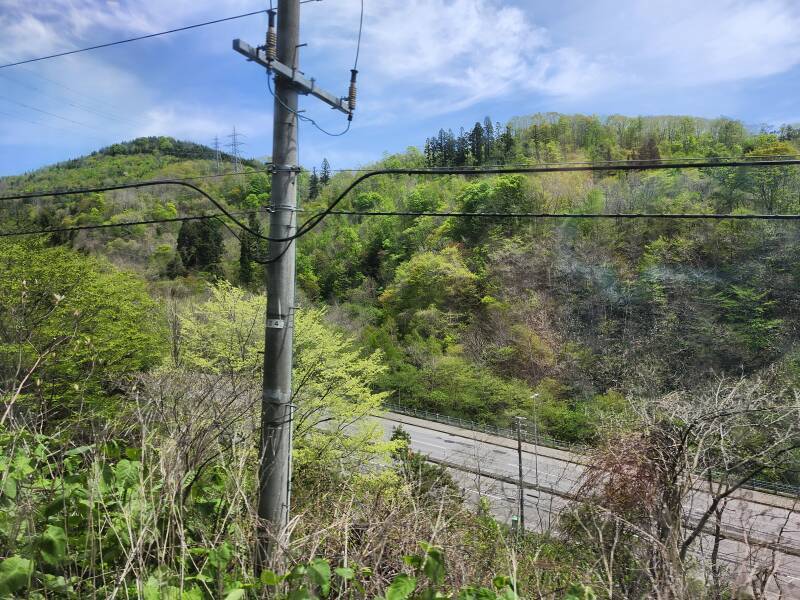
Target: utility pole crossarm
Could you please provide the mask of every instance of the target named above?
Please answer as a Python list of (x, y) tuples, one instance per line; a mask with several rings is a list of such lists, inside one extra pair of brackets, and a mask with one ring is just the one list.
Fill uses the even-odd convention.
[(266, 52), (262, 49), (254, 48), (240, 39), (234, 39), (233, 44), (233, 49), (252, 61), (257, 63), (287, 79), (296, 87), (299, 93), (313, 96), (349, 116), (351, 113), (347, 98), (338, 97), (318, 87), (313, 79), (308, 79), (302, 75), (298, 71), (276, 60), (268, 60)]

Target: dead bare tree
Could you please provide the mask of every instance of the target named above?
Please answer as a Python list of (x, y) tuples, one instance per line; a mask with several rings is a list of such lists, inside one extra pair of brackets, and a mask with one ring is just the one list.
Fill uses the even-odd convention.
[[(702, 536), (732, 537), (731, 503), (750, 482), (766, 473), (780, 472), (788, 458), (800, 448), (800, 402), (795, 391), (771, 392), (761, 381), (721, 380), (705, 392), (692, 394), (679, 391), (654, 400), (632, 402), (635, 426), (616, 434), (595, 454), (592, 466), (586, 472), (579, 496), (603, 510), (594, 517), (616, 528), (619, 518), (629, 525), (630, 562), (616, 574), (631, 578), (625, 570), (645, 569), (651, 589), (649, 593), (661, 598), (683, 598), (695, 583), (691, 555)], [(722, 594), (721, 574), (714, 562), (719, 546), (712, 548), (712, 579), (717, 596)], [(598, 551), (609, 551), (596, 538)]]

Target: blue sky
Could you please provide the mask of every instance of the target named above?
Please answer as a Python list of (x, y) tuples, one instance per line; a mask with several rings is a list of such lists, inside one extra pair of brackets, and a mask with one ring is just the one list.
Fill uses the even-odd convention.
[[(334, 168), (356, 167), (411, 145), (420, 145), (440, 127), (466, 127), (490, 114), (494, 121), (541, 111), (600, 114), (688, 114), (710, 117), (725, 115), (752, 125), (800, 121), (800, 4), (794, 0), (544, 1), (534, 0), (367, 0), (360, 64), (358, 111), (349, 135), (330, 138), (305, 125), (301, 130), (301, 162), (310, 168), (327, 156)], [(144, 135), (165, 135), (210, 144), (216, 134), (224, 144), (234, 126), (246, 135), (245, 155), (265, 158), (270, 154), (272, 113), (264, 71), (231, 50), (231, 40), (237, 36), (255, 45), (263, 39), (266, 17), (262, 15), (117, 47), (0, 70), (0, 175), (14, 174), (84, 154), (111, 143)], [(265, 0), (135, 0), (46, 0), (0, 0), (0, 63), (175, 27), (263, 8)], [(302, 69), (330, 91), (345, 94), (355, 49), (360, 0), (319, 0), (302, 6)], [(306, 97), (301, 107), (328, 129), (339, 130), (345, 125), (343, 116)]]

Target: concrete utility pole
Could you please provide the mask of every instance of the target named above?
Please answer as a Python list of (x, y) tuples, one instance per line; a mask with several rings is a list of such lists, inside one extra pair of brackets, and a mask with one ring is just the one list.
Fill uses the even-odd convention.
[(521, 434), (523, 417), (515, 417), (517, 433), (518, 473), (518, 514), (517, 531), (518, 537), (523, 536), (525, 524), (524, 515), (524, 498), (525, 498), (523, 473), (522, 452), (522, 445)]
[[(293, 241), (283, 242), (270, 241), (268, 254), (269, 262), (266, 269), (267, 285), (266, 343), (264, 355), (258, 509), (259, 521), (257, 563), (259, 570), (265, 566), (274, 548), (272, 540), (285, 533), (289, 517), (291, 481), (292, 391), (293, 314), (295, 303), (295, 246)], [(275, 13), (270, 11), (265, 47), (254, 48), (238, 39), (233, 41), (233, 48), (249, 60), (267, 68), (275, 77), (272, 167), (272, 189), (269, 237), (274, 239), (289, 238), (296, 233), (296, 207), (298, 164), (298, 93), (313, 95), (351, 117), (355, 104), (355, 92), (352, 86), (349, 98), (339, 98), (319, 88), (299, 72), (298, 60), (300, 0), (279, 0), (277, 36), (274, 27)]]

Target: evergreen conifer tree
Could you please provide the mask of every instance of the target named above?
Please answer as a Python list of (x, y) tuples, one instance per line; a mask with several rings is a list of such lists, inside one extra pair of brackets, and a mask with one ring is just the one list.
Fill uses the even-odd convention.
[(319, 179), (319, 183), (323, 186), (327, 185), (330, 179), (330, 165), (327, 158), (323, 158), (321, 169), (321, 173)]
[(313, 199), (317, 197), (319, 193), (319, 188), (320, 182), (319, 177), (316, 172), (316, 168), (314, 167), (310, 176), (309, 181), (309, 198)]
[(220, 263), (223, 253), (223, 240), (219, 221), (215, 219), (204, 219), (197, 221), (184, 221), (181, 226), (177, 241), (177, 250), (181, 257), (181, 261), (187, 270), (194, 270), (205, 271), (217, 274), (220, 272)]

